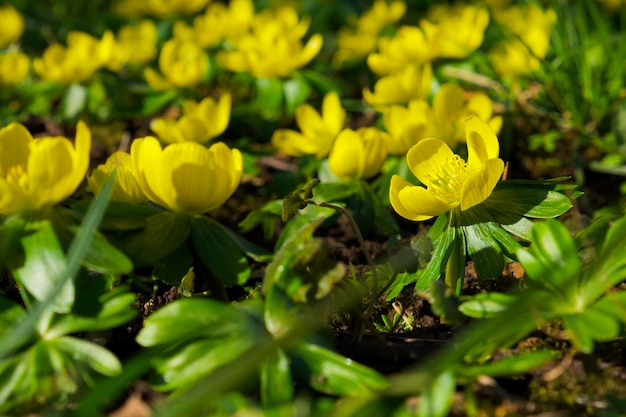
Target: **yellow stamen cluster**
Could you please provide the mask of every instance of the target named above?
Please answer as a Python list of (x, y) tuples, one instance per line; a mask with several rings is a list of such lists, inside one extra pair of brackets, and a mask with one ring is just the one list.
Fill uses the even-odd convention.
[(448, 204), (458, 204), (460, 200), (461, 189), (466, 179), (468, 171), (467, 164), (460, 156), (455, 154), (447, 159), (445, 163), (440, 166), (438, 170), (431, 174), (427, 174), (427, 178), (430, 182), (428, 189), (444, 202)]

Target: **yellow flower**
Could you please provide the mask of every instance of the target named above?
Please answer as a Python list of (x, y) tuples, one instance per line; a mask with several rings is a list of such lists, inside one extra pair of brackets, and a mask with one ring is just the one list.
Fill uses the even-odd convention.
[(321, 34), (313, 34), (305, 45), (301, 40), (308, 29), (310, 19), (304, 18), (300, 21), (296, 11), (290, 7), (283, 7), (273, 13), (267, 12), (257, 15), (249, 33), (243, 34), (232, 42), (232, 49), (220, 51), (216, 56), (217, 61), (228, 70), (236, 72), (247, 72), (258, 78), (287, 77), (294, 71), (308, 64), (319, 52), (322, 46), (323, 40)]
[(193, 41), (197, 43), (203, 48), (210, 48), (215, 46), (224, 40), (231, 39), (235, 39), (247, 32), (251, 26), (255, 15), (254, 10), (254, 3), (250, 0), (231, 0), (228, 5), (218, 2), (210, 4), (206, 9), (205, 13), (194, 18), (193, 26), (189, 26), (183, 21), (178, 21), (174, 24), (173, 31), (175, 38), (188, 41)]
[(165, 78), (152, 69), (148, 67), (144, 74), (147, 81), (154, 90), (161, 91), (174, 87), (191, 87), (200, 83), (203, 79), (209, 68), (209, 63), (207, 55), (200, 46), (193, 42), (171, 39), (164, 44), (159, 57), (159, 67)]
[(431, 136), (434, 129), (432, 121), (433, 117), (432, 111), (429, 104), (423, 100), (413, 100), (408, 103), (408, 106), (394, 105), (383, 110), (383, 120), (385, 128), (390, 135), (387, 144), (388, 152), (393, 155), (404, 155), (414, 145), (421, 140)]
[(9, 4), (0, 7), (0, 22), (3, 22), (0, 26), (0, 49), (3, 48), (12, 42), (17, 41), (21, 36), (24, 30), (24, 20), (20, 13), (13, 7)]
[(0, 130), (0, 214), (10, 214), (22, 211), (35, 211), (55, 205), (71, 195), (81, 183), (88, 168), (91, 143), (91, 135), (89, 129), (83, 122), (78, 122), (75, 145), (65, 137), (45, 137), (34, 139), (25, 127), (18, 123), (13, 123)]
[(471, 5), (436, 5), (430, 10), (428, 18), (420, 20), (420, 26), (425, 35), (429, 49), (433, 57), (450, 58), (462, 58), (466, 57), (480, 46), (483, 40), (484, 32), (489, 22), (489, 13), (485, 8)]
[(531, 53), (526, 45), (516, 39), (514, 39), (496, 44), (488, 53), (488, 57), (495, 72), (499, 75), (505, 77), (516, 77), (538, 71), (541, 67), (541, 62)]
[(367, 88), (363, 89), (363, 96), (366, 102), (376, 108), (383, 108), (386, 106), (396, 104), (405, 104), (414, 99), (423, 99), (427, 98), (431, 91), (431, 86), (433, 79), (431, 64), (426, 64), (420, 67), (409, 65), (400, 71), (379, 79), (375, 84), (373, 93)]
[(157, 54), (157, 50), (156, 46), (158, 35), (156, 26), (152, 20), (143, 20), (135, 25), (126, 25), (121, 27), (118, 31), (115, 48), (115, 57), (122, 63), (146, 64), (153, 60)]
[(117, 14), (129, 17), (134, 17), (146, 14), (155, 16), (160, 18), (164, 18), (182, 14), (185, 15), (193, 14), (205, 7), (210, 0), (144, 0), (140, 1), (132, 0), (120, 0), (113, 5), (113, 9)]
[(163, 149), (155, 137), (145, 137), (134, 141), (131, 147), (131, 156), (139, 185), (151, 201), (171, 211), (190, 214), (202, 214), (219, 207), (231, 196), (239, 184), (243, 170), (242, 154), (236, 149), (231, 149), (222, 142), (215, 143), (209, 149), (196, 142), (185, 142), (168, 145)]
[(372, 177), (379, 173), (387, 156), (386, 144), (388, 134), (374, 127), (363, 127), (355, 131), (351, 129), (345, 129), (341, 131), (337, 138), (329, 155), (328, 160), (329, 168), (334, 175), (340, 179), (367, 179)]
[(410, 65), (417, 67), (431, 61), (433, 57), (423, 32), (418, 27), (410, 26), (402, 26), (398, 30), (393, 38), (381, 38), (379, 42), (379, 52), (370, 54), (367, 59), (368, 66), (376, 74), (382, 76), (396, 72), (405, 68)]
[(433, 133), (435, 137), (445, 138), (445, 140), (451, 147), (460, 142), (466, 141), (464, 131), (467, 118), (472, 115), (476, 116), (481, 120), (488, 123), (489, 127), (497, 134), (500, 130), (502, 125), (502, 117), (498, 116), (493, 116), (493, 104), (490, 98), (485, 94), (481, 92), (476, 92), (469, 94), (461, 87), (455, 84), (443, 84), (433, 99), (433, 110), (434, 114)]
[(465, 129), (468, 148), (468, 159), (466, 163), (460, 156), (453, 153), (445, 142), (439, 139), (431, 138), (420, 141), (407, 153), (407, 163), (412, 172), (426, 188), (413, 185), (398, 175), (392, 176), (389, 194), (392, 206), (398, 214), (407, 219), (415, 221), (426, 220), (457, 208), (466, 210), (486, 200), (492, 192), (500, 178), (504, 169), (504, 163), (499, 157), (499, 145), (497, 137), (487, 124), (472, 116), (467, 121)]
[(274, 147), (278, 150), (292, 156), (314, 155), (319, 159), (326, 157), (330, 151), (337, 136), (343, 127), (346, 119), (346, 112), (341, 106), (339, 96), (333, 91), (324, 96), (321, 114), (316, 111), (311, 105), (304, 103), (298, 106), (295, 111), (295, 119), (302, 133), (284, 128), (274, 132), (271, 141)]
[(338, 46), (337, 51), (333, 59), (338, 63), (345, 61), (364, 57), (375, 50), (378, 41), (379, 33), (386, 27), (398, 21), (404, 14), (406, 10), (406, 4), (402, 1), (395, 1), (389, 2), (381, 0), (376, 0), (371, 8), (364, 12), (357, 21), (355, 27), (347, 28), (343, 28), (338, 31), (337, 42)]
[(111, 196), (111, 200), (136, 204), (141, 204), (147, 202), (147, 198), (138, 184), (130, 155), (125, 152), (115, 152), (110, 155), (105, 164), (101, 164), (94, 170), (88, 178), (88, 185), (90, 190), (95, 194), (99, 194), (104, 183), (112, 171), (117, 167), (114, 185)]
[(199, 103), (192, 101), (185, 102), (183, 109), (183, 116), (178, 120), (159, 118), (152, 120), (150, 127), (163, 142), (170, 143), (193, 141), (201, 143), (207, 142), (223, 133), (227, 126), (230, 118), (231, 104), (231, 95), (227, 93), (222, 95), (218, 102), (210, 97), (205, 98)]
[(26, 77), (30, 68), (30, 58), (26, 55), (16, 50), (12, 50), (0, 55), (0, 85), (13, 85), (18, 83)]
[(115, 42), (113, 33), (107, 30), (101, 39), (97, 39), (86, 33), (77, 31), (73, 31), (68, 34), (67, 41), (67, 47), (58, 43), (50, 45), (44, 52), (42, 57), (33, 59), (33, 69), (42, 79), (66, 84), (83, 81), (92, 76), (94, 72), (110, 63), (114, 52)]

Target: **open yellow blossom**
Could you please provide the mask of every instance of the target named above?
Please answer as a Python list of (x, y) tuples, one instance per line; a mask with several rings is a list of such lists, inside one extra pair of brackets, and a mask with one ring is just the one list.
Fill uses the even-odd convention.
[(110, 63), (114, 52), (115, 40), (112, 32), (106, 31), (101, 39), (97, 39), (86, 33), (72, 30), (67, 37), (67, 46), (57, 43), (53, 44), (46, 48), (41, 58), (34, 58), (33, 69), (42, 79), (66, 84), (83, 81), (92, 76), (94, 72)]
[(419, 67), (429, 62), (433, 59), (433, 55), (427, 43), (423, 32), (420, 28), (413, 26), (402, 26), (398, 30), (393, 38), (381, 38), (379, 42), (379, 52), (370, 54), (367, 59), (368, 66), (376, 74), (382, 76), (388, 75), (403, 69), (410, 65)]
[(497, 134), (500, 130), (502, 125), (502, 116), (493, 116), (493, 104), (490, 98), (485, 94), (481, 92), (466, 92), (460, 85), (447, 83), (441, 86), (439, 90), (433, 99), (433, 134), (435, 137), (444, 138), (447, 143), (452, 146), (465, 141), (465, 126), (467, 118), (472, 115), (476, 116), (481, 120), (487, 123), (492, 130)]
[(163, 149), (155, 137), (145, 137), (134, 141), (131, 147), (131, 157), (139, 185), (151, 201), (173, 212), (192, 214), (202, 214), (219, 207), (231, 196), (239, 184), (243, 170), (242, 154), (236, 149), (231, 149), (222, 142), (215, 143), (209, 149), (196, 142), (185, 142), (168, 145)]
[(387, 145), (388, 153), (394, 155), (405, 155), (411, 147), (421, 140), (431, 136), (434, 130), (432, 110), (426, 100), (411, 100), (407, 106), (397, 105), (389, 106), (383, 110), (383, 121), (385, 128), (389, 134)]
[(152, 120), (150, 127), (163, 142), (170, 143), (193, 141), (201, 143), (207, 142), (223, 133), (227, 126), (230, 118), (231, 104), (231, 95), (228, 93), (222, 95), (218, 101), (210, 97), (205, 98), (199, 103), (192, 101), (185, 102), (183, 106), (183, 116), (177, 120), (173, 119), (159, 118)]
[(13, 85), (18, 83), (26, 77), (30, 68), (30, 58), (26, 55), (16, 50), (12, 50), (5, 53), (0, 54), (0, 85)]
[(341, 62), (353, 59), (361, 58), (374, 51), (376, 48), (380, 32), (386, 27), (398, 21), (404, 14), (406, 10), (406, 3), (403, 1), (395, 1), (389, 2), (381, 0), (376, 0), (372, 7), (364, 12), (357, 21), (355, 27), (343, 28), (338, 31), (337, 41), (338, 49), (334, 57), (334, 62)]
[(306, 18), (300, 20), (295, 9), (285, 6), (273, 13), (267, 12), (257, 15), (249, 33), (244, 34), (233, 41), (232, 49), (220, 51), (216, 56), (217, 61), (228, 70), (236, 72), (247, 72), (258, 78), (287, 77), (294, 71), (306, 65), (318, 54), (321, 49), (323, 41), (322, 35), (314, 34), (304, 45), (301, 40), (308, 29), (310, 19)]
[(204, 13), (194, 18), (192, 27), (182, 20), (175, 22), (173, 29), (174, 37), (178, 39), (189, 41), (194, 41), (204, 48), (210, 48), (217, 45), (224, 40), (235, 39), (247, 32), (251, 26), (255, 15), (253, 2), (250, 0), (231, 0), (228, 5), (220, 2), (211, 3), (206, 9)]
[(457, 208), (463, 211), (481, 203), (489, 197), (500, 178), (504, 169), (504, 163), (499, 157), (499, 145), (498, 138), (488, 125), (473, 115), (467, 121), (465, 129), (468, 148), (468, 158), (467, 162), (453, 152), (444, 141), (434, 138), (424, 139), (411, 148), (407, 154), (407, 162), (410, 169), (425, 187), (413, 185), (398, 175), (392, 176), (389, 194), (392, 206), (398, 214), (407, 219), (415, 221), (426, 220)]
[(21, 211), (37, 211), (55, 205), (71, 195), (81, 183), (87, 171), (91, 146), (91, 135), (89, 129), (83, 122), (78, 122), (74, 146), (66, 137), (45, 137), (34, 139), (25, 127), (17, 122), (0, 129), (0, 214), (11, 214)]
[(110, 155), (105, 164), (101, 164), (94, 170), (88, 178), (88, 185), (90, 190), (95, 194), (99, 194), (103, 185), (115, 167), (116, 169), (116, 174), (111, 196), (111, 200), (136, 204), (146, 203), (148, 199), (138, 184), (130, 155), (128, 153), (118, 151)]
[(343, 129), (338, 136), (328, 157), (328, 163), (330, 171), (339, 179), (367, 179), (377, 175), (380, 171), (387, 156), (386, 144), (388, 139), (388, 134), (374, 127), (363, 127), (355, 131), (351, 129)]
[(207, 73), (209, 66), (208, 56), (201, 47), (194, 42), (171, 39), (164, 44), (161, 50), (159, 58), (159, 67), (163, 75), (163, 77), (151, 68), (146, 68), (145, 73), (146, 80), (153, 89), (157, 91), (163, 91), (175, 87), (191, 87), (200, 83)]
[(288, 129), (279, 129), (274, 132), (271, 141), (274, 147), (278, 150), (292, 156), (314, 155), (319, 159), (326, 157), (329, 153), (337, 136), (343, 127), (346, 119), (346, 113), (341, 105), (339, 97), (334, 91), (325, 95), (322, 106), (321, 114), (310, 105), (306, 103), (300, 104), (295, 111), (295, 119), (302, 133)]
[(419, 67), (413, 65), (409, 65), (397, 72), (379, 79), (375, 84), (373, 94), (367, 87), (363, 91), (363, 96), (366, 102), (376, 108), (382, 108), (385, 106), (396, 104), (405, 104), (414, 99), (423, 99), (427, 98), (431, 91), (431, 86), (433, 79), (432, 69), (431, 65), (427, 63)]
[(483, 40), (485, 30), (489, 22), (489, 14), (486, 8), (472, 5), (453, 5), (453, 6), (437, 4), (430, 9), (427, 19), (422, 19), (419, 25), (425, 35), (429, 49), (434, 57), (449, 58), (462, 58), (466, 57), (480, 46)]
[[(143, 64), (148, 63), (154, 59), (157, 55), (157, 47), (156, 49), (158, 35), (156, 26), (152, 20), (145, 19), (134, 25), (126, 25), (121, 27), (117, 33), (115, 49), (115, 57), (122, 63)], [(113, 65), (113, 69), (120, 66), (121, 65)]]
[(0, 48), (3, 48), (12, 42), (17, 41), (21, 36), (24, 30), (24, 20), (20, 13), (15, 8), (9, 4), (7, 4), (0, 7), (0, 22), (3, 22), (0, 26)]

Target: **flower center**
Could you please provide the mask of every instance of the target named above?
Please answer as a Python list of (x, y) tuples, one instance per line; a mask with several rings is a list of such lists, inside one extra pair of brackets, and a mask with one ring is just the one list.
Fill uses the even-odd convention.
[(23, 190), (27, 189), (29, 181), (27, 172), (26, 171), (24, 165), (14, 165), (8, 169), (6, 179), (8, 183), (17, 185)]
[(460, 195), (462, 187), (467, 175), (467, 164), (460, 156), (455, 154), (451, 157), (432, 174), (428, 174), (428, 178), (431, 183), (428, 188), (430, 192), (434, 193), (439, 199), (446, 203), (451, 205), (460, 203)]

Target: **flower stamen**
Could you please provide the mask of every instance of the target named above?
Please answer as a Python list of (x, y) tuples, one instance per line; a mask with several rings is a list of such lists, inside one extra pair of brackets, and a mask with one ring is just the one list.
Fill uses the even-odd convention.
[(467, 175), (467, 164), (460, 156), (455, 154), (446, 160), (446, 162), (442, 165), (432, 174), (427, 174), (430, 184), (428, 187), (429, 191), (433, 193), (441, 200), (446, 203), (451, 205), (460, 203), (460, 196), (462, 187)]

